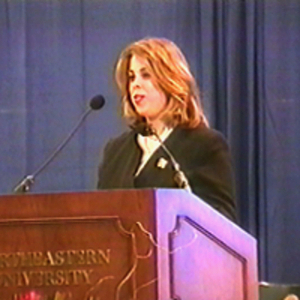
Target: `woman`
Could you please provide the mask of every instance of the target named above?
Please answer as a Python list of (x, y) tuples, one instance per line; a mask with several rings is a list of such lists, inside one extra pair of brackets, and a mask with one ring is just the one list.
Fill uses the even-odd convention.
[[(235, 221), (235, 207), (232, 166), (228, 147), (222, 135), (209, 127), (200, 102), (196, 82), (183, 55), (176, 45), (169, 40), (156, 38), (146, 38), (131, 44), (122, 52), (116, 64), (115, 73), (116, 82), (121, 92), (123, 114), (131, 130), (112, 140), (105, 147), (103, 161), (99, 169), (99, 177), (98, 188), (102, 189), (129, 188), (173, 188), (181, 186), (191, 189), (193, 193), (229, 218)], [(183, 183), (174, 178), (174, 162), (178, 162), (187, 182)], [(145, 128), (151, 129), (144, 134)]]

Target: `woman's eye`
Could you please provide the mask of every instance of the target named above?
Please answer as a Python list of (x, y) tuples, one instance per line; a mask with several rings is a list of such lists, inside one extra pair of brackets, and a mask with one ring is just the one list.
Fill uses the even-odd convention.
[(151, 77), (151, 74), (149, 73), (144, 73), (143, 72), (142, 77), (147, 79)]

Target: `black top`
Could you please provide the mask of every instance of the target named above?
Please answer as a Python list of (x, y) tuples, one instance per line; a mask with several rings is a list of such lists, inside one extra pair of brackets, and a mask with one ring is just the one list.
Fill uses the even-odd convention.
[[(236, 219), (235, 197), (233, 171), (228, 146), (223, 136), (217, 131), (209, 128), (199, 127), (192, 129), (187, 129), (177, 127), (171, 133), (164, 142), (166, 146), (180, 165), (181, 169), (188, 179), (193, 193), (209, 204), (217, 210), (232, 220)], [(110, 141), (105, 147), (103, 161), (99, 168), (99, 174), (98, 189), (105, 189), (148, 188), (177, 188), (176, 184), (174, 180), (174, 171), (169, 158), (161, 146), (156, 150), (137, 177), (134, 176), (139, 165), (142, 155), (142, 151), (136, 141), (137, 137), (135, 131), (129, 131)], [(162, 158), (168, 161), (167, 165), (163, 168), (158, 167), (158, 161)]]

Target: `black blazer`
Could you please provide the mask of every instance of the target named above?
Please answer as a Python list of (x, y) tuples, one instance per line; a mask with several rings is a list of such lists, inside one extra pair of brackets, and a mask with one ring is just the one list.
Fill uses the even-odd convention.
[[(165, 145), (171, 152), (176, 160), (180, 165), (181, 169), (187, 177), (191, 186), (193, 193), (232, 220), (236, 219), (234, 180), (232, 166), (228, 146), (223, 136), (219, 132), (212, 129), (200, 127), (193, 129), (185, 129), (177, 126), (165, 141)], [(104, 150), (104, 155), (103, 160), (99, 168), (98, 187), (100, 189), (153, 188), (177, 188), (174, 179), (174, 172), (169, 158), (161, 146), (156, 150), (137, 177), (134, 176), (139, 165), (142, 154), (142, 151), (138, 145), (136, 139), (136, 133), (132, 131), (124, 133), (116, 139), (109, 141)], [(167, 165), (163, 168), (158, 168), (158, 161), (162, 158), (168, 161)]]

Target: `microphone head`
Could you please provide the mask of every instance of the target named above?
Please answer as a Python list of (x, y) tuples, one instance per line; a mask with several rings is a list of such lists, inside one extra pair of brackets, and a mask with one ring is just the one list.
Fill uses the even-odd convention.
[(99, 110), (100, 109), (104, 106), (105, 102), (105, 100), (103, 96), (101, 95), (97, 95), (95, 96), (91, 99), (89, 104), (91, 109), (95, 110)]
[(155, 135), (155, 132), (150, 125), (145, 122), (141, 122), (141, 123), (136, 124), (133, 128), (135, 132), (144, 136), (148, 136)]

